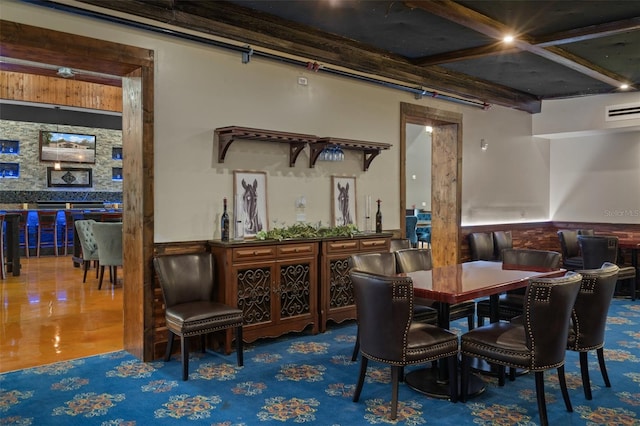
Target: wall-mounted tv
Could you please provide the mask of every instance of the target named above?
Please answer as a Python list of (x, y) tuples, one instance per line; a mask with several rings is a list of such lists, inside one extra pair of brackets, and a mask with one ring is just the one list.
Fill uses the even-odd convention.
[(92, 135), (62, 132), (46, 131), (41, 130), (40, 133), (40, 160), (44, 162), (86, 163), (91, 164), (95, 164), (96, 152), (96, 136)]

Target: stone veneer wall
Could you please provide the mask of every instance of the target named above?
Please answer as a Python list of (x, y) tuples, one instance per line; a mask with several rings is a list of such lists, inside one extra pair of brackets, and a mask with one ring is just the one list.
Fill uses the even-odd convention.
[[(0, 120), (0, 139), (19, 140), (19, 155), (0, 154), (0, 162), (11, 163), (20, 163), (20, 178), (0, 178), (0, 203), (32, 203), (42, 200), (50, 200), (75, 201), (82, 200), (118, 202), (122, 203), (122, 181), (112, 181), (112, 167), (122, 167), (122, 160), (112, 160), (112, 147), (122, 147), (122, 131), (109, 129), (5, 120)], [(96, 164), (61, 163), (63, 167), (92, 168), (93, 187), (88, 188), (55, 188), (47, 188), (47, 167), (54, 167), (52, 162), (41, 162), (39, 158), (39, 130), (55, 131), (96, 135)]]

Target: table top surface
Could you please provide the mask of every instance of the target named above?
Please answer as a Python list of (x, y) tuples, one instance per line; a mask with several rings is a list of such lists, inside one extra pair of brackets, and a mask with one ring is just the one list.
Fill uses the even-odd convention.
[(619, 248), (626, 249), (640, 249), (640, 241), (638, 240), (619, 240), (619, 245), (618, 243)]
[(414, 285), (414, 294), (418, 297), (427, 298), (448, 303), (456, 303), (524, 287), (528, 284), (528, 280), (532, 278), (552, 277), (563, 276), (567, 271), (563, 269), (548, 271), (537, 271), (513, 269), (513, 267), (503, 268), (502, 262), (480, 261), (475, 261), (435, 268), (431, 270), (398, 274), (411, 277)]

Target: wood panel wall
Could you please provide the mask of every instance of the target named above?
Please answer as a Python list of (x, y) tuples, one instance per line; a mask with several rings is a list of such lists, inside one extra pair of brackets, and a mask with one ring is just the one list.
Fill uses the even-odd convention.
[(116, 112), (122, 112), (122, 87), (111, 86), (69, 79), (60, 78), (6, 71), (0, 71), (0, 98), (19, 101), (69, 106)]

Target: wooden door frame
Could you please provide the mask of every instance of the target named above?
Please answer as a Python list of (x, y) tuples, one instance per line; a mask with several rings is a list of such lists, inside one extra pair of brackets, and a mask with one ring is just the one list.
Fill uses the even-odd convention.
[(406, 234), (405, 226), (406, 208), (406, 124), (429, 125), (435, 128), (432, 136), (432, 163), (431, 196), (432, 224), (432, 256), (434, 266), (442, 266), (460, 263), (460, 253), (462, 174), (462, 114), (408, 103), (401, 103), (400, 138), (400, 223), (402, 235)]
[(153, 317), (152, 306), (153, 298), (152, 267), (154, 228), (154, 138), (154, 50), (130, 46), (8, 21), (0, 20), (0, 44), (3, 56), (47, 64), (63, 64), (69, 67), (121, 76), (123, 103), (122, 119), (123, 125), (123, 242), (125, 262), (123, 268), (123, 312), (124, 320), (123, 345), (126, 350), (145, 362), (153, 359), (152, 328)]

